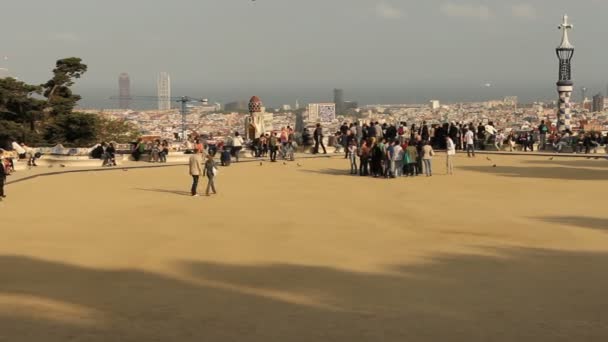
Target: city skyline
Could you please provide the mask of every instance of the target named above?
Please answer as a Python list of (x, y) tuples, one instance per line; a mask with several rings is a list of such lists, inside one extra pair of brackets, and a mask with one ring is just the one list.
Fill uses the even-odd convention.
[[(579, 49), (576, 66), (577, 84), (584, 84), (590, 89), (605, 87), (607, 77), (596, 71), (603, 69), (608, 50), (597, 43), (603, 39), (602, 16), (608, 9), (608, 3), (600, 1), (537, 0), (529, 3), (504, 3), (496, 1), (430, 1), (426, 2), (383, 0), (374, 1), (350, 0), (321, 1), (269, 0), (252, 2), (211, 0), (204, 3), (182, 0), (142, 8), (137, 1), (127, 3), (111, 0), (101, 3), (85, 4), (71, 0), (51, 4), (40, 0), (27, 2), (11, 1), (4, 5), (5, 13), (12, 13), (0, 25), (6, 31), (23, 20), (21, 13), (32, 15), (32, 25), (13, 32), (3, 43), (0, 54), (9, 57), (4, 66), (25, 82), (37, 84), (47, 80), (54, 60), (71, 55), (81, 57), (89, 67), (88, 73), (78, 82), (76, 90), (82, 93), (112, 90), (116, 74), (125, 70), (139, 82), (133, 93), (144, 93), (146, 84), (154, 84), (158, 70), (170, 71), (176, 86), (206, 92), (237, 87), (257, 93), (266, 89), (281, 91), (285, 87), (300, 91), (312, 87), (352, 89), (388, 87), (401, 88), (405, 92), (421, 89), (414, 97), (443, 98), (443, 88), (463, 87), (470, 92), (483, 92), (483, 85), (487, 83), (502, 89), (515, 89), (523, 83), (530, 86), (521, 91), (535, 93), (529, 97), (548, 99), (551, 91), (546, 85), (554, 80), (553, 56), (555, 19), (567, 13), (578, 22), (576, 38)], [(51, 18), (67, 12), (71, 13), (69, 24), (55, 22)], [(525, 100), (526, 94), (503, 91), (500, 96), (516, 95)], [(190, 10), (186, 14), (174, 9), (186, 4)], [(40, 10), (30, 13), (26, 10), (33, 5)], [(99, 23), (113, 21), (112, 27)], [(317, 25), (309, 25), (313, 17)]]

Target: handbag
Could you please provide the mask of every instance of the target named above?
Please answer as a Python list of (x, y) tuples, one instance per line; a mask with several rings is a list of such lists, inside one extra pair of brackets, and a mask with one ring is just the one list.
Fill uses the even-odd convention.
[(219, 172), (217, 168), (215, 166), (214, 168), (213, 166), (212, 171), (213, 176), (217, 176), (218, 172)]

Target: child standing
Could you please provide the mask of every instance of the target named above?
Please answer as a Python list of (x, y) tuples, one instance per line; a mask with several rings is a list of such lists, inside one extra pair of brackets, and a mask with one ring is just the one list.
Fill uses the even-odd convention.
[(210, 154), (208, 155), (207, 156), (207, 161), (205, 162), (205, 166), (204, 170), (206, 175), (208, 179), (208, 182), (206, 190), (206, 196), (210, 196), (209, 192), (212, 190), (213, 194), (217, 194), (216, 187), (215, 189), (214, 179), (217, 173), (217, 168), (215, 163), (211, 154)]

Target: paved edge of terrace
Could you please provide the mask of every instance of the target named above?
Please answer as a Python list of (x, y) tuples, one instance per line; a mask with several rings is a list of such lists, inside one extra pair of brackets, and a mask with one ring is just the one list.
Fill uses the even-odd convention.
[[(133, 166), (123, 166), (108, 168), (97, 167), (74, 170), (70, 170), (47, 172), (28, 176), (7, 182), (6, 185), (10, 185), (42, 177), (73, 173), (78, 173), (99, 172), (125, 170), (136, 169), (143, 169), (162, 168), (180, 166), (184, 166), (188, 163), (172, 163), (168, 164)], [(475, 151), (476, 154), (485, 155), (520, 156), (541, 157), (576, 158), (588, 158), (586, 159), (597, 158), (608, 159), (608, 155), (604, 154), (579, 154), (571, 153), (565, 154), (541, 152), (523, 152), (519, 151), (515, 152), (501, 151), (481, 151)], [(325, 155), (300, 155), (296, 159), (315, 159), (343, 157), (343, 153), (333, 153)], [(248, 158), (240, 160), (240, 163), (248, 163), (262, 161), (257, 158)], [(466, 154), (466, 151), (458, 151), (459, 154)], [(443, 150), (437, 150), (437, 152), (446, 152)], [(263, 161), (267, 161), (265, 158)]]
[[(137, 169), (143, 169), (164, 168), (180, 166), (187, 166), (189, 163), (166, 163), (168, 164), (146, 165), (141, 165), (109, 167), (95, 167), (73, 170), (69, 170), (45, 172), (28, 176), (14, 180), (6, 182), (5, 185), (10, 185), (30, 180), (41, 177), (51, 176), (74, 173), (104, 172)], [(302, 159), (324, 159), (344, 156), (340, 153), (335, 154), (319, 155), (306, 155), (298, 156), (295, 160)], [(264, 161), (265, 162), (270, 162), (268, 159), (248, 158), (246, 159), (241, 159), (238, 163), (248, 163)], [(276, 160), (280, 162), (284, 160)], [(237, 164), (233, 162), (232, 165)]]

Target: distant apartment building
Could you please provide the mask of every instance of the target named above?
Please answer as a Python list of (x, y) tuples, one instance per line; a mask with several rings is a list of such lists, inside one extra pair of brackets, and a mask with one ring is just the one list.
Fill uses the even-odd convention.
[(606, 108), (605, 103), (606, 102), (604, 96), (600, 95), (602, 94), (598, 94), (594, 96), (593, 97), (591, 112), (601, 112)]
[(161, 72), (158, 77), (157, 84), (158, 109), (162, 111), (171, 110), (171, 86), (170, 77), (169, 73), (165, 72)]
[(335, 110), (337, 114), (343, 114), (345, 109), (344, 93), (343, 89), (334, 89), (334, 96)]
[(121, 73), (118, 80), (119, 86), (119, 109), (129, 109), (131, 100), (130, 85), (130, 78), (128, 73)]
[(518, 106), (518, 97), (516, 96), (508, 96), (504, 98), (504, 102), (503, 100), (505, 106), (516, 107)]
[(312, 103), (308, 105), (308, 122), (333, 122), (336, 118), (336, 103)]
[(440, 109), (440, 101), (436, 100), (431, 100), (430, 102), (430, 106), (432, 110), (436, 110)]
[(232, 112), (236, 112), (247, 111), (248, 109), (248, 102), (246, 101), (233, 101), (235, 102), (226, 103), (224, 106), (224, 110), (227, 111)]

